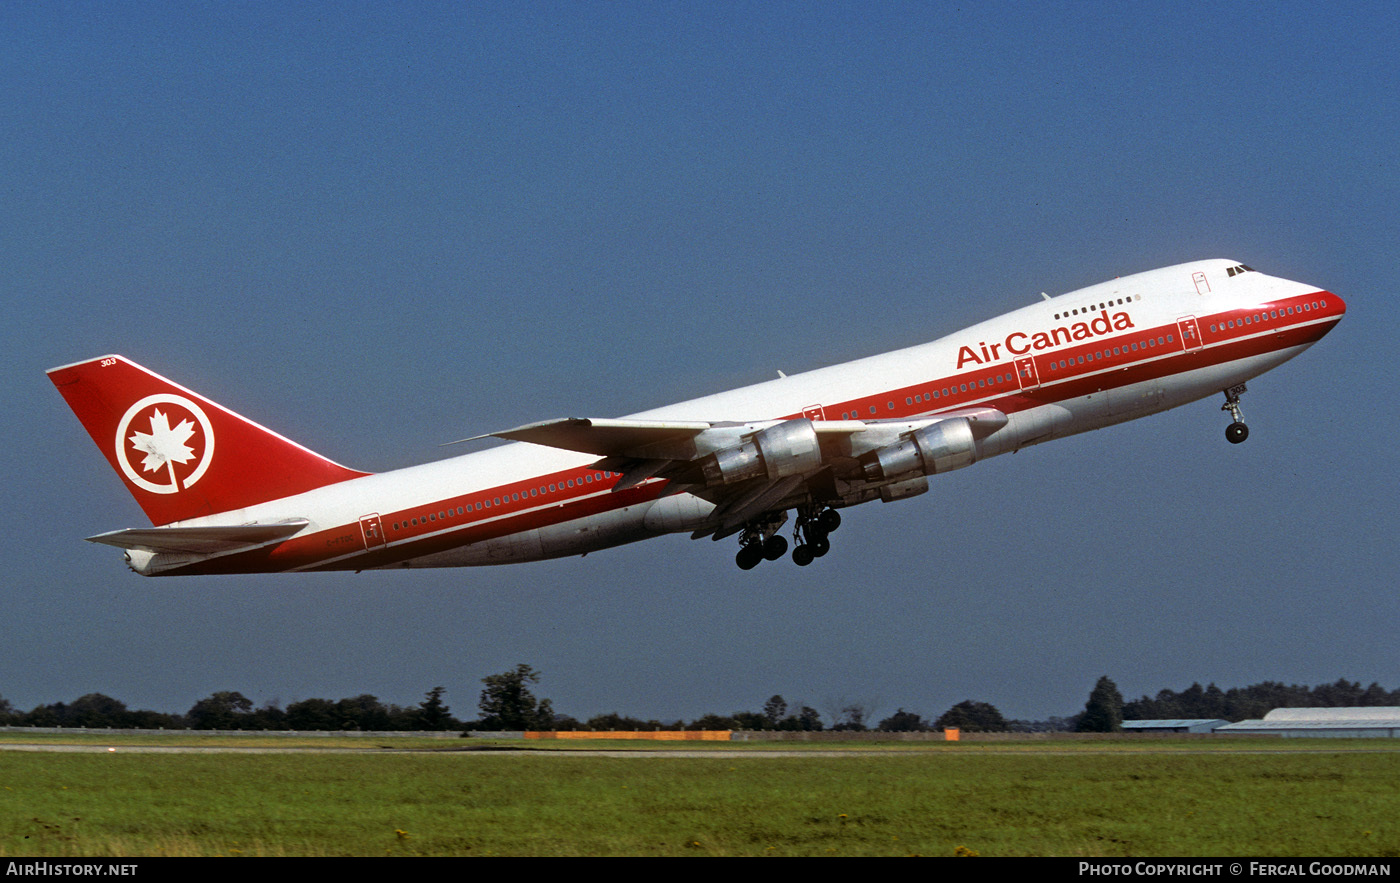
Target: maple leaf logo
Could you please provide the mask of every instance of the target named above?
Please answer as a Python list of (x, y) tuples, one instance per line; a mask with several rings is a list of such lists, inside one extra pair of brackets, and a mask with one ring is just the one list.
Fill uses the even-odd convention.
[(147, 453), (141, 464), (144, 471), (157, 472), (163, 468), (169, 468), (172, 484), (177, 483), (174, 467), (175, 463), (185, 464), (194, 458), (194, 450), (185, 444), (194, 433), (194, 427), (191, 421), (183, 420), (172, 429), (169, 424), (169, 417), (157, 408), (150, 417), (151, 433), (137, 432), (130, 437), (131, 444), (138, 450)]
[[(175, 494), (195, 483), (207, 470), (214, 447), (213, 428), (208, 417), (198, 405), (183, 396), (165, 393), (148, 396), (132, 405), (119, 423), (117, 432), (118, 464), (126, 476), (139, 488), (158, 494)], [(145, 423), (149, 431), (140, 428)]]

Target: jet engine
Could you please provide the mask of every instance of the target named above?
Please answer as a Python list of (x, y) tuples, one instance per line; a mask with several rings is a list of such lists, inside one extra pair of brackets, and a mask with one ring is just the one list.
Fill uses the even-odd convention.
[(936, 474), (968, 466), (977, 460), (976, 440), (970, 419), (963, 417), (956, 417), (938, 422), (909, 433), (899, 441), (868, 453), (861, 458), (864, 477), (871, 481), (887, 481), (907, 476)]
[(811, 473), (823, 464), (816, 430), (810, 419), (798, 418), (780, 423), (758, 432), (741, 444), (720, 450), (704, 458), (699, 465), (708, 486), (728, 484), (749, 479), (764, 477), (772, 481), (790, 476)]

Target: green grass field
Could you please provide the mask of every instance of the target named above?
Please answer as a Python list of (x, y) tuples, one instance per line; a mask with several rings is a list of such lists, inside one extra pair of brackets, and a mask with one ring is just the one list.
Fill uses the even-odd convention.
[[(423, 741), (421, 754), (137, 754), (123, 749), (139, 744), (201, 744), (187, 737), (105, 738), (113, 753), (0, 752), (0, 854), (7, 856), (267, 855), (806, 856), (948, 856), (970, 852), (985, 856), (1400, 856), (1400, 743), (1356, 740), (901, 744), (891, 754), (870, 755), (868, 744), (849, 746), (844, 756), (824, 756), (837, 745), (752, 745), (699, 757), (601, 756), (596, 751), (622, 744), (591, 744), (592, 751), (461, 752), (460, 744)], [(229, 746), (300, 745), (287, 739), (217, 739)], [(311, 747), (369, 747), (364, 740), (316, 740)], [(805, 757), (760, 756), (775, 748), (804, 750)]]

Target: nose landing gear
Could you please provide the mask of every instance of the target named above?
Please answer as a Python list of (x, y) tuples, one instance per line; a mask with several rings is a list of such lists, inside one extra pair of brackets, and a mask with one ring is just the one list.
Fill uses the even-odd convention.
[(1226, 401), (1221, 410), (1230, 412), (1233, 422), (1226, 428), (1226, 439), (1233, 444), (1239, 444), (1247, 439), (1249, 432), (1248, 427), (1244, 424), (1239, 402), (1240, 395), (1247, 391), (1246, 384), (1240, 384), (1224, 391)]

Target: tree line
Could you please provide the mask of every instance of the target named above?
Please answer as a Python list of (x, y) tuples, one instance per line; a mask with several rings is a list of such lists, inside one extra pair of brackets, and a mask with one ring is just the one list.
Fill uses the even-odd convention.
[(252, 701), (237, 691), (220, 691), (198, 701), (184, 714), (129, 709), (124, 702), (100, 693), (89, 693), (69, 703), (61, 702), (41, 705), (28, 712), (17, 711), (10, 702), (0, 696), (0, 725), (14, 726), (135, 729), (261, 730), (311, 730), (416, 731), (449, 730), (459, 726), (442, 701), (443, 687), (431, 689), (422, 703), (407, 707), (382, 703), (377, 697), (367, 694), (336, 701), (314, 698), (292, 703), (284, 708), (274, 701), (255, 708)]
[(1233, 722), (1261, 718), (1272, 709), (1304, 707), (1357, 707), (1400, 706), (1400, 689), (1388, 691), (1374, 682), (1367, 687), (1341, 679), (1334, 683), (1313, 687), (1268, 681), (1242, 688), (1221, 689), (1212, 683), (1203, 688), (1198, 682), (1179, 692), (1164, 688), (1152, 698), (1145, 696), (1124, 704), (1123, 715), (1128, 719), (1224, 719)]
[(1124, 719), (1219, 718), (1234, 721), (1261, 717), (1273, 708), (1400, 705), (1400, 692), (1341, 680), (1318, 688), (1267, 682), (1228, 690), (1196, 684), (1180, 692), (1164, 689), (1155, 696), (1124, 702), (1114, 682), (1105, 675), (1097, 681), (1082, 711), (1072, 716), (1041, 721), (1008, 720), (992, 704), (968, 699), (958, 703), (933, 720), (902, 708), (877, 721), (869, 704), (839, 702), (824, 715), (806, 704), (790, 704), (780, 695), (771, 696), (759, 710), (704, 714), (692, 721), (641, 719), (612, 712), (581, 720), (554, 711), (551, 701), (534, 695), (541, 673), (522, 663), (509, 670), (483, 678), (476, 717), (466, 721), (453, 716), (444, 699), (445, 687), (433, 687), (416, 706), (387, 704), (368, 694), (337, 700), (311, 698), (282, 706), (274, 700), (257, 707), (240, 692), (220, 691), (198, 701), (183, 715), (130, 709), (123, 702), (99, 693), (89, 693), (69, 703), (50, 703), (22, 713), (0, 696), (0, 726), (149, 729), (346, 731), (663, 730), (854, 731), (907, 732), (958, 729), (969, 732), (1119, 731)]
[(390, 705), (369, 694), (336, 700), (314, 698), (293, 702), (284, 708), (274, 700), (256, 708), (251, 700), (237, 691), (219, 691), (198, 701), (184, 714), (129, 709), (124, 702), (100, 693), (89, 693), (69, 703), (44, 704), (24, 713), (0, 696), (0, 726), (141, 729), (348, 731), (448, 731), (583, 730), (600, 731), (665, 730), (878, 731), (895, 732), (939, 730), (954, 726), (969, 731), (1005, 731), (1024, 728), (1068, 728), (1060, 719), (1034, 724), (1006, 720), (992, 704), (969, 700), (959, 703), (932, 722), (902, 708), (875, 723), (871, 706), (842, 702), (827, 712), (828, 722), (819, 711), (805, 704), (789, 704), (780, 694), (769, 697), (760, 710), (705, 714), (690, 721), (643, 719), (612, 712), (581, 720), (554, 711), (551, 701), (533, 695), (541, 674), (523, 663), (508, 671), (483, 677), (477, 717), (466, 721), (453, 716), (444, 700), (445, 688), (436, 686), (415, 706)]

